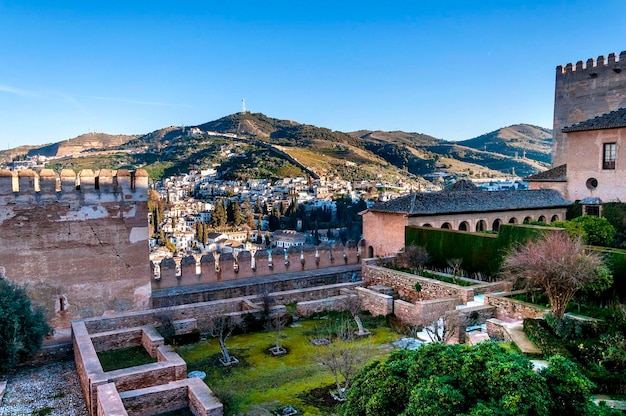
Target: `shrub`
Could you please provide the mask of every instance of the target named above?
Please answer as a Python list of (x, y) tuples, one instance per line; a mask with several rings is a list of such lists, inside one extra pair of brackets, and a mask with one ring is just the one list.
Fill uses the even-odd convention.
[(37, 351), (41, 346), (44, 336), (50, 332), (50, 328), (47, 323), (43, 311), (33, 306), (24, 289), (0, 276), (0, 346), (0, 373), (13, 371), (20, 358)]

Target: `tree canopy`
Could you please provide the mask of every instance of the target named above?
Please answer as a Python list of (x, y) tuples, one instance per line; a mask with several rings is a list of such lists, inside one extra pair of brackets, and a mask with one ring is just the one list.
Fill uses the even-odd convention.
[(42, 311), (34, 307), (26, 293), (25, 289), (9, 281), (0, 275), (0, 373), (10, 372), (14, 369), (21, 357), (35, 352), (41, 347), (44, 336), (50, 332), (50, 328), (46, 322), (45, 317)]
[(440, 343), (427, 344), (414, 351), (396, 350), (384, 361), (376, 361), (369, 364), (354, 378), (341, 411), (344, 416), (442, 416), (463, 415), (467, 416), (490, 415), (617, 415), (621, 413), (605, 406), (597, 406), (592, 402), (590, 392), (594, 384), (578, 372), (575, 364), (559, 356), (551, 358), (547, 369), (535, 372), (531, 363), (525, 356), (510, 353), (495, 343), (487, 342), (477, 346), (451, 345)]
[(598, 280), (603, 274), (604, 269), (602, 259), (598, 253), (590, 251), (584, 251), (582, 241), (578, 238), (573, 238), (565, 232), (551, 232), (545, 234), (542, 238), (529, 242), (525, 245), (516, 247), (504, 257), (502, 274), (516, 281), (525, 281), (543, 289), (548, 297), (551, 305), (551, 312), (559, 321), (563, 316), (567, 306), (578, 290)]

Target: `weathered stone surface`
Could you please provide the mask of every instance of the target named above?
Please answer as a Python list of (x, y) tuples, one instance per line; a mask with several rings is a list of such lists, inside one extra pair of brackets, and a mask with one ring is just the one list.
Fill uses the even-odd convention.
[[(48, 319), (55, 331), (54, 336), (60, 340), (66, 339), (71, 320), (101, 315), (108, 311), (124, 311), (146, 308), (149, 304), (145, 286), (150, 283), (149, 252), (147, 237), (147, 182), (139, 179), (133, 184), (119, 184), (109, 193), (97, 188), (93, 172), (83, 171), (81, 178), (85, 189), (77, 190), (76, 173), (66, 170), (60, 172), (61, 186), (58, 193), (49, 180), (54, 173), (44, 169), (41, 177), (32, 171), (20, 172), (14, 200), (0, 198), (0, 261), (9, 279), (21, 285), (26, 285), (34, 303), (44, 308)], [(15, 178), (1, 176), (0, 181), (0, 194), (15, 186), (7, 183)], [(35, 184), (41, 179), (44, 188), (38, 192)]]

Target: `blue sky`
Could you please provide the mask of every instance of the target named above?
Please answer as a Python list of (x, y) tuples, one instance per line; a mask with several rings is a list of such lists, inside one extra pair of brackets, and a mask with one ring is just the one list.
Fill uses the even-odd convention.
[(626, 49), (626, 25), (620, 24), (626, 12), (624, 0), (572, 1), (333, 1), (153, 1), (12, 1), (0, 0), (0, 148), (55, 142), (89, 132), (117, 134), (141, 134), (172, 125), (197, 125), (241, 110), (242, 97), (250, 111), (343, 131), (363, 129), (400, 130), (424, 133), (450, 140), (465, 139), (520, 122), (552, 127), (555, 66)]

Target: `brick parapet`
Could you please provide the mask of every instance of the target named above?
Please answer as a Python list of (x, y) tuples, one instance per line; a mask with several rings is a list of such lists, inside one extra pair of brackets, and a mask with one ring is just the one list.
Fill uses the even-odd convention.
[(131, 171), (123, 169), (117, 171), (101, 170), (97, 175), (90, 169), (81, 170), (78, 175), (72, 170), (64, 169), (59, 173), (49, 169), (44, 169), (38, 172), (28, 169), (24, 169), (16, 172), (4, 170), (0, 173), (0, 205), (11, 204), (35, 204), (62, 201), (81, 200), (83, 203), (147, 201), (148, 177), (147, 172), (142, 169)]
[(264, 250), (256, 250), (254, 254), (254, 267), (252, 267), (252, 258), (248, 252), (239, 253), (237, 257), (230, 253), (211, 252), (203, 255), (198, 262), (194, 256), (188, 256), (178, 260), (170, 258), (165, 258), (158, 264), (152, 264), (152, 288), (155, 290), (173, 287), (189, 286), (213, 282), (283, 274), (291, 272), (321, 270), (336, 266), (361, 264), (361, 256), (357, 246), (349, 244), (345, 246), (336, 244), (331, 247), (327, 246), (292, 248), (286, 251), (282, 249)]

